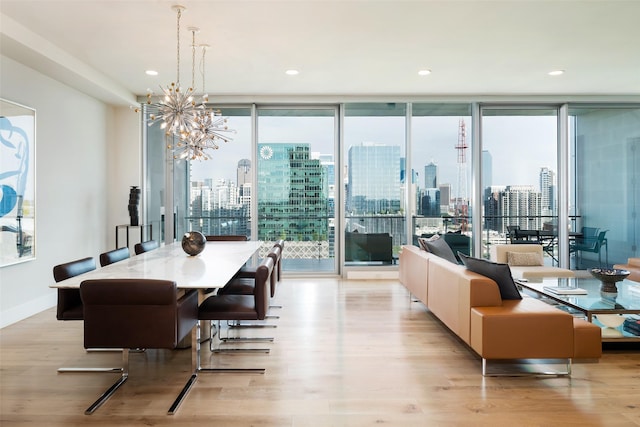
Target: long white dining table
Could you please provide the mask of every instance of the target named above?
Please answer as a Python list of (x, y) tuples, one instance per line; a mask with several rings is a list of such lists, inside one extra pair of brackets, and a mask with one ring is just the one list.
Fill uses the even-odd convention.
[(190, 256), (184, 252), (180, 242), (175, 242), (161, 247), (97, 269), (50, 285), (51, 288), (79, 288), (82, 281), (89, 279), (134, 278), (145, 279), (155, 279), (175, 281), (179, 289), (196, 289), (200, 290), (223, 287), (237, 272), (242, 266), (256, 254), (261, 245), (262, 241), (216, 241), (206, 243), (205, 249), (198, 256)]
[[(198, 256), (189, 256), (183, 250), (180, 241), (162, 246), (155, 250), (149, 251), (50, 285), (51, 288), (79, 288), (83, 280), (94, 279), (132, 278), (169, 280), (175, 281), (180, 290), (198, 289), (200, 302), (204, 297), (206, 289), (221, 288), (237, 273), (240, 268), (256, 254), (261, 246), (262, 241), (214, 241), (206, 243), (204, 250)], [(194, 371), (189, 380), (167, 413), (174, 414), (196, 380), (199, 372), (208, 372), (220, 371), (220, 369), (202, 369), (199, 365), (199, 344), (195, 345), (200, 339), (201, 328), (199, 324), (178, 348), (184, 348), (191, 345)], [(201, 330), (208, 336), (208, 321)], [(101, 371), (114, 372), (112, 368)], [(261, 371), (248, 369), (248, 371)]]

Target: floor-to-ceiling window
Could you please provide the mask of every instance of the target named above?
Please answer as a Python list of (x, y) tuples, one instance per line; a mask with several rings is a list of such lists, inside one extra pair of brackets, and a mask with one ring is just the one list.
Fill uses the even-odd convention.
[(409, 188), (408, 208), (412, 219), (413, 244), (417, 245), (417, 237), (430, 237), (436, 234), (440, 234), (456, 253), (460, 251), (468, 255), (471, 254), (471, 185), (471, 106), (467, 104), (431, 104), (413, 103), (412, 107), (411, 126), (411, 167), (407, 169), (405, 181)]
[(402, 103), (346, 104), (344, 111), (343, 145), (342, 149), (345, 166), (342, 177), (345, 186), (344, 193), (345, 265), (378, 265), (393, 264), (401, 245), (406, 243), (405, 222), (406, 202), (403, 189), (405, 184), (406, 104)]
[[(237, 131), (232, 142), (222, 143), (210, 161), (174, 161), (158, 124), (145, 128), (147, 143), (145, 157), (145, 222), (154, 224), (154, 238), (170, 242), (187, 229), (197, 229), (209, 234), (242, 234), (265, 241), (265, 247), (281, 237), (288, 240), (284, 270), (291, 272), (340, 272), (339, 260), (344, 259), (346, 266), (393, 266), (401, 245), (415, 241), (416, 236), (436, 233), (460, 238), (466, 249), (469, 237), (482, 239), (481, 252), (473, 255), (488, 257), (490, 244), (510, 241), (509, 228), (516, 228), (545, 236), (545, 262), (556, 264), (561, 248), (569, 248), (570, 242), (557, 241), (559, 220), (567, 221), (575, 234), (587, 226), (605, 231), (606, 242), (599, 253), (571, 253), (571, 268), (597, 265), (599, 256), (602, 263), (610, 265), (638, 255), (638, 183), (640, 123), (640, 108), (637, 104), (614, 107), (605, 105), (570, 105), (568, 125), (571, 152), (566, 165), (559, 165), (559, 123), (564, 123), (566, 107), (551, 105), (480, 105), (479, 123), (472, 123), (470, 104), (448, 103), (349, 103), (341, 107), (329, 105), (315, 107), (249, 106), (223, 109), (222, 113), (229, 118), (229, 127)], [(558, 177), (563, 166), (568, 173), (567, 218), (560, 218)], [(475, 189), (471, 187), (473, 175), (481, 182), (481, 207), (471, 206)], [(472, 234), (471, 223), (480, 214), (482, 233)], [(482, 145), (475, 147), (471, 132), (477, 124)], [(480, 163), (482, 175), (470, 165)], [(339, 110), (342, 108), (342, 127), (339, 132)]]
[(251, 218), (250, 211), (252, 192), (252, 124), (250, 108), (225, 108), (220, 111), (222, 117), (227, 117), (227, 127), (234, 132), (226, 132), (225, 135), (233, 139), (227, 142), (221, 141), (217, 143), (218, 149), (210, 151), (210, 160), (193, 160), (189, 162), (188, 188), (185, 193), (184, 224), (186, 230), (196, 230), (208, 235), (244, 235), (251, 239)]
[(336, 255), (336, 193), (340, 175), (335, 156), (335, 149), (337, 136), (338, 108), (330, 106), (317, 108), (305, 107), (293, 108), (259, 107), (257, 117), (257, 188), (255, 192), (257, 199), (257, 239), (262, 240), (268, 246), (280, 239), (286, 239), (286, 249), (283, 253), (283, 270), (290, 272), (315, 272), (334, 273), (338, 271)]
[(483, 228), (482, 239), (483, 256), (488, 257), (490, 244), (529, 241), (544, 244), (545, 262), (550, 265), (557, 262), (557, 237), (558, 213), (557, 196), (558, 108), (545, 106), (511, 107), (483, 106), (481, 110), (482, 176), (482, 224)]
[(569, 127), (571, 156), (570, 172), (570, 214), (576, 219), (572, 223), (573, 230), (579, 232), (583, 229), (598, 229), (596, 237), (601, 237), (599, 242), (595, 241), (592, 250), (590, 246), (581, 251), (573, 252), (571, 259), (572, 267), (585, 268), (626, 262), (627, 258), (639, 256), (640, 250), (640, 106), (625, 107), (617, 106), (592, 106), (570, 105), (569, 111), (570, 123)]

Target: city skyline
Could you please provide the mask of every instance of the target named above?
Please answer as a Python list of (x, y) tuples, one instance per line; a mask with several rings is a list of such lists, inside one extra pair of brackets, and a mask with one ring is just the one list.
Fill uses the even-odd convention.
[[(543, 167), (556, 170), (555, 148), (556, 144), (555, 117), (541, 116), (515, 116), (511, 117), (486, 117), (483, 122), (484, 140), (483, 150), (491, 151), (493, 163), (492, 183), (496, 185), (536, 185), (538, 181), (538, 170)], [(424, 166), (431, 162), (436, 164), (440, 172), (438, 182), (451, 184), (454, 188), (457, 183), (456, 145), (458, 136), (458, 123), (461, 118), (467, 122), (467, 164), (469, 175), (471, 160), (470, 117), (418, 117), (413, 120), (412, 170), (419, 171), (419, 179), (423, 180)], [(334, 150), (333, 117), (260, 117), (259, 134), (260, 143), (309, 143), (312, 152), (332, 156), (337, 160)], [(237, 159), (251, 159), (251, 117), (238, 116), (230, 119), (230, 126), (237, 130), (233, 141), (221, 145), (210, 161), (192, 162), (192, 177), (196, 180), (212, 179), (216, 181), (220, 179), (235, 181)], [(384, 117), (373, 121), (366, 117), (347, 117), (345, 127), (345, 165), (349, 147), (366, 142), (380, 143), (400, 146), (404, 158), (404, 117)], [(229, 158), (235, 158), (235, 162), (229, 162)]]

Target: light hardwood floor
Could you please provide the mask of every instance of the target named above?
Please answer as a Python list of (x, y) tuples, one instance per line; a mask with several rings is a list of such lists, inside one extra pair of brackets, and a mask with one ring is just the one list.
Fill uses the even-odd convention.
[(276, 299), (284, 308), (273, 311), (280, 316), (277, 329), (243, 330), (243, 334), (274, 335), (270, 354), (211, 355), (207, 350), (202, 363), (234, 367), (266, 367), (266, 374), (202, 374), (175, 416), (165, 414), (190, 374), (190, 350), (149, 350), (131, 355), (130, 378), (106, 404), (89, 417), (82, 413), (116, 378), (117, 374), (91, 373), (56, 373), (61, 366), (105, 366), (119, 363), (118, 353), (86, 353), (82, 346), (82, 322), (58, 322), (53, 308), (0, 331), (1, 357), (1, 426), (145, 425), (302, 427), (355, 426), (640, 426), (640, 353), (637, 349), (607, 350), (599, 363), (575, 363), (572, 377), (481, 377), (481, 360), (455, 337), (418, 302), (412, 302), (406, 290), (395, 281), (350, 281), (334, 279), (284, 279)]

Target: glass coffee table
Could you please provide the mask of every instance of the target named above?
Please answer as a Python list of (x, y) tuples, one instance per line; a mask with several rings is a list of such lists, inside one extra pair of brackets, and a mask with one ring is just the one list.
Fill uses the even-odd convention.
[[(582, 315), (589, 321), (603, 328), (602, 335), (603, 341), (640, 341), (640, 331), (636, 330), (632, 332), (622, 324), (626, 319), (640, 320), (640, 283), (626, 280), (617, 283), (618, 293), (601, 292), (601, 282), (594, 278), (546, 278), (536, 280), (523, 281), (515, 279), (517, 285), (521, 286), (522, 290), (535, 297), (539, 297), (563, 310), (575, 315)], [(586, 290), (586, 294), (560, 294), (550, 291), (558, 287), (568, 288), (568, 292), (579, 289)]]

